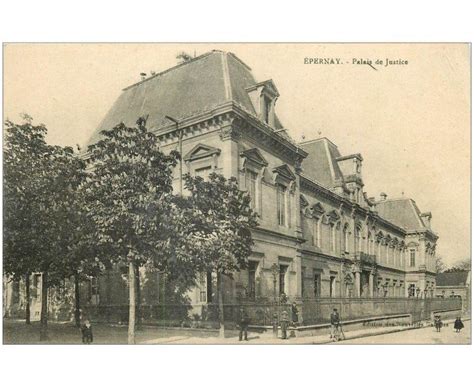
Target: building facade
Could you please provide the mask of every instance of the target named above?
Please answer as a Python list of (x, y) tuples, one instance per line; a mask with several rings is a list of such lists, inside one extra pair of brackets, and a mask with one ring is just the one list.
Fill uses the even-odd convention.
[[(237, 178), (242, 189), (250, 193), (253, 208), (259, 214), (259, 227), (253, 231), (254, 246), (249, 267), (225, 281), (225, 302), (236, 302), (243, 299), (258, 301), (272, 300), (283, 295), (292, 301), (324, 297), (432, 297), (435, 287), (435, 256), (437, 236), (430, 227), (431, 213), (421, 213), (414, 201), (408, 198), (391, 199), (383, 194), (377, 200), (365, 194), (362, 171), (363, 157), (357, 153), (343, 155), (331, 140), (323, 138), (298, 143), (291, 139), (277, 115), (276, 104), (280, 94), (273, 80), (256, 81), (250, 68), (232, 53), (212, 51), (142, 80), (124, 89), (89, 141), (93, 143), (100, 138), (100, 130), (111, 128), (121, 122), (134, 127), (138, 117), (147, 117), (147, 128), (158, 135), (164, 152), (182, 148), (182, 166), (174, 171), (174, 189), (180, 191), (182, 178), (179, 173), (206, 176), (212, 171)], [(188, 294), (193, 306), (205, 305), (212, 301), (214, 284), (213, 275), (199, 275), (197, 286)], [(97, 304), (110, 303), (112, 297), (106, 293), (111, 278), (107, 277), (98, 282)], [(162, 278), (158, 275), (147, 279), (155, 281), (149, 289), (159, 291)], [(160, 300), (159, 294), (150, 293), (150, 299)], [(121, 299), (126, 303), (127, 298), (125, 293)]]

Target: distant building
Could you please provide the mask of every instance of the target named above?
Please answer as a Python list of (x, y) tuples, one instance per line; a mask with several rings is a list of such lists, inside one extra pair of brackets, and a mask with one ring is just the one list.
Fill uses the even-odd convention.
[(462, 300), (462, 306), (463, 312), (471, 313), (471, 271), (465, 270), (467, 271), (447, 272), (439, 273), (436, 277), (436, 284), (435, 293), (436, 297), (444, 298), (453, 297), (460, 297)]
[[(430, 227), (431, 213), (422, 213), (411, 198), (390, 198), (384, 194), (378, 199), (368, 197), (365, 192), (362, 172), (363, 158), (359, 153), (342, 154), (334, 143), (325, 137), (298, 143), (291, 139), (276, 113), (276, 104), (280, 94), (273, 80), (256, 81), (249, 67), (232, 53), (212, 51), (142, 80), (124, 89), (91, 138), (89, 144), (100, 139), (100, 130), (109, 129), (121, 122), (134, 127), (138, 117), (147, 116), (147, 128), (159, 135), (162, 148), (166, 153), (178, 147), (179, 134), (183, 134), (183, 172), (206, 177), (211, 171), (236, 177), (242, 189), (250, 193), (253, 208), (259, 215), (259, 226), (253, 233), (255, 244), (250, 260), (250, 267), (225, 280), (225, 301), (229, 303), (241, 300), (271, 300), (283, 293), (292, 301), (322, 297), (433, 297), (435, 288), (435, 259), (437, 236)], [(111, 277), (93, 283), (96, 287), (92, 304), (108, 305), (127, 304), (127, 297), (124, 281), (118, 275), (114, 288), (110, 289)], [(193, 306), (205, 305), (213, 300), (214, 280), (212, 273), (198, 277), (198, 286), (188, 294)], [(154, 280), (157, 284), (149, 289), (159, 291), (164, 278), (159, 275), (148, 280)], [(177, 192), (180, 187), (179, 168), (174, 171), (174, 187)], [(149, 293), (155, 304), (162, 298), (159, 293)], [(177, 119), (178, 124), (171, 122), (166, 116)], [(117, 292), (121, 282), (125, 293)]]

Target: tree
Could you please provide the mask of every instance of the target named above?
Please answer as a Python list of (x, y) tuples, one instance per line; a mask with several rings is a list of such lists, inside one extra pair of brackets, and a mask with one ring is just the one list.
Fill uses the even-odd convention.
[(435, 260), (435, 263), (436, 273), (440, 273), (444, 271), (446, 269), (446, 265), (445, 264), (440, 256), (437, 256)]
[(88, 150), (92, 165), (91, 174), (84, 187), (89, 215), (94, 222), (95, 229), (94, 238), (98, 245), (108, 249), (98, 255), (100, 261), (128, 265), (129, 303), (129, 315), (128, 338), (129, 345), (135, 343), (136, 275), (141, 265), (151, 264), (159, 269), (165, 269), (169, 260), (170, 235), (169, 217), (172, 206), (172, 168), (177, 165), (179, 155), (175, 151), (166, 156), (159, 148), (157, 137), (146, 129), (146, 119), (138, 118), (137, 127), (129, 128), (122, 123), (109, 130), (102, 131), (103, 139), (90, 146)]
[(181, 201), (185, 203), (179, 207), (181, 213), (175, 224), (180, 225), (178, 229), (181, 238), (176, 246), (176, 257), (178, 261), (192, 261), (199, 272), (214, 272), (217, 277), (217, 287), (218, 309), (220, 336), (224, 338), (223, 281), (223, 276), (232, 277), (233, 273), (248, 266), (248, 258), (251, 253), (253, 244), (251, 230), (257, 226), (257, 216), (251, 209), (249, 195), (239, 189), (237, 179), (233, 177), (228, 180), (221, 175), (214, 173), (210, 173), (208, 182), (200, 177), (185, 176), (185, 187), (191, 193), (188, 198)]
[[(76, 214), (75, 195), (78, 187), (84, 177), (85, 163), (73, 153), (72, 148), (48, 145), (45, 141), (47, 130), (44, 125), (33, 126), (31, 117), (27, 117), (25, 124), (19, 125), (7, 120), (6, 127), (7, 136), (5, 154), (5, 165), (6, 169), (5, 182), (6, 193), (5, 248), (6, 254), (5, 271), (13, 276), (26, 275), (26, 291), (29, 295), (29, 276), (31, 272), (42, 272), (41, 295), (41, 325), (40, 340), (46, 340), (48, 336), (47, 329), (48, 307), (48, 288), (62, 283), (67, 274), (71, 239), (71, 228), (76, 229), (71, 224), (70, 216)], [(27, 295), (27, 314), (29, 300)]]
[(176, 55), (176, 59), (178, 60), (180, 64), (183, 63), (187, 62), (193, 59), (193, 56), (183, 51)]
[(46, 173), (43, 156), (50, 150), (44, 139), (48, 129), (43, 125), (33, 126), (31, 117), (23, 115), (24, 124), (17, 124), (7, 120), (5, 124), (4, 169), (4, 272), (14, 280), (18, 281), (24, 278), (25, 282), (26, 323), (30, 324), (30, 273), (37, 271), (37, 264), (41, 255), (38, 249), (40, 245), (41, 235), (40, 227), (41, 223), (41, 212), (37, 197), (44, 188)]
[(466, 271), (471, 270), (471, 259), (465, 259), (457, 262), (451, 267), (445, 270), (444, 272), (448, 273)]

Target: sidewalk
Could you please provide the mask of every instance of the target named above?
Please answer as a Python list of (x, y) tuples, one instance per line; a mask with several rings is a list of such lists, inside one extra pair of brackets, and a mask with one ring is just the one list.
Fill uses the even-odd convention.
[[(236, 344), (273, 345), (271, 344), (286, 345), (338, 344), (330, 339), (329, 334), (316, 336), (308, 336), (292, 337), (286, 340), (274, 338), (272, 332), (258, 333), (249, 332), (248, 342), (243, 341), (239, 342), (237, 331), (228, 331), (225, 339), (214, 336), (204, 338), (195, 336), (164, 339), (147, 340), (144, 344), (210, 344), (231, 345)], [(427, 321), (420, 326), (402, 326), (378, 327), (362, 329), (344, 332), (345, 336), (345, 340), (349, 340), (375, 336), (432, 327), (431, 321)], [(454, 323), (454, 319), (445, 321), (445, 324), (450, 325)], [(463, 321), (470, 321), (470, 318), (463, 318)]]
[[(329, 329), (326, 335), (308, 336), (292, 337), (286, 340), (274, 338), (271, 330), (263, 333), (249, 332), (249, 341), (238, 342), (238, 330), (228, 330), (224, 339), (218, 337), (218, 332), (214, 330), (175, 328), (144, 327), (136, 333), (136, 344), (146, 345), (161, 344), (167, 345), (184, 344), (212, 344), (269, 345), (274, 344), (281, 345), (304, 344), (338, 344), (329, 338)], [(80, 331), (71, 324), (49, 323), (49, 329), (50, 339), (46, 342), (39, 342), (39, 322), (31, 325), (25, 325), (23, 321), (16, 321), (8, 320), (3, 322), (3, 344), (82, 344)], [(93, 324), (94, 344), (127, 344), (127, 326)], [(384, 327), (370, 327), (345, 332), (345, 340), (350, 340), (411, 330), (421, 328), (409, 326), (388, 326)], [(454, 320), (444, 321), (451, 328)], [(431, 327), (431, 322), (425, 322), (423, 328)], [(462, 321), (470, 321), (467, 317)]]

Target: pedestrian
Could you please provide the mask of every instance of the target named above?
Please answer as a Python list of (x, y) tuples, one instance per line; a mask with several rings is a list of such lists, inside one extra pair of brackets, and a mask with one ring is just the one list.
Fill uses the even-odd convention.
[(297, 326), (298, 324), (298, 316), (299, 312), (297, 307), (296, 302), (293, 302), (291, 308), (292, 320), (292, 324), (293, 326)]
[(242, 341), (243, 336), (245, 341), (248, 341), (248, 328), (250, 321), (250, 319), (247, 313), (243, 307), (240, 308), (239, 317), (239, 341)]
[(83, 344), (90, 344), (93, 342), (93, 338), (92, 327), (90, 321), (87, 319), (86, 319), (81, 327), (82, 339)]
[(289, 323), (289, 318), (288, 314), (286, 310), (284, 310), (281, 315), (280, 322), (282, 334), (282, 339), (287, 339), (287, 330)]
[(340, 317), (338, 312), (336, 308), (334, 308), (332, 314), (331, 312), (330, 321), (331, 328), (330, 339), (331, 339), (335, 341), (338, 341), (339, 337)]
[(439, 315), (435, 316), (435, 327), (437, 332), (440, 332), (443, 325), (443, 323)]
[(454, 328), (456, 331), (456, 333), (460, 333), (461, 329), (464, 328), (463, 321), (462, 323), (461, 317), (457, 317), (454, 323)]

